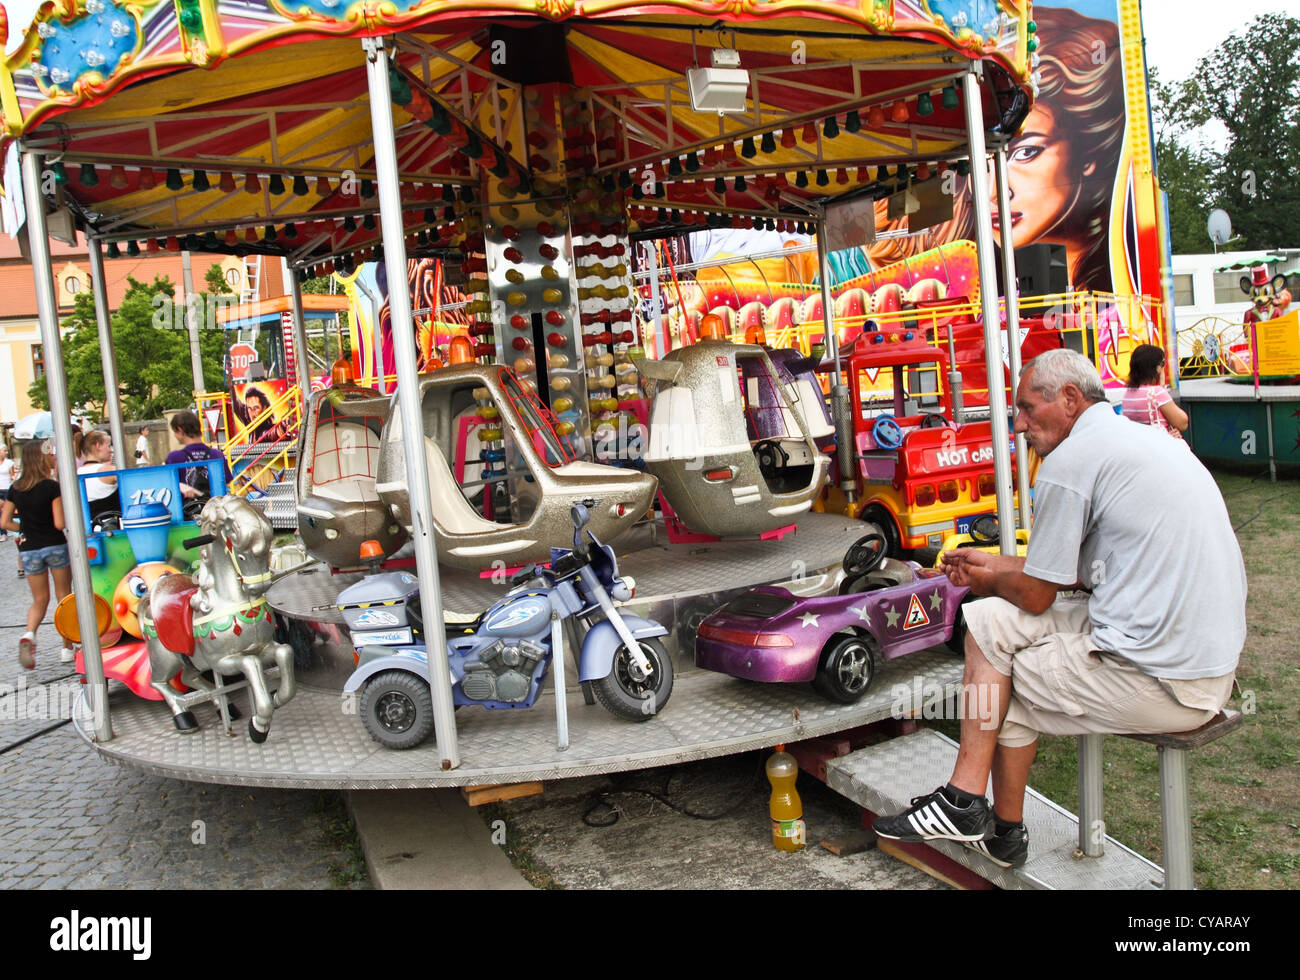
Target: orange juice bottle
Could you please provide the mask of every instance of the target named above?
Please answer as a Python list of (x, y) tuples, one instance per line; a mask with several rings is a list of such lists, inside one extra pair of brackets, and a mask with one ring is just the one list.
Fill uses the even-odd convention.
[(766, 762), (766, 774), (772, 786), (772, 792), (769, 803), (773, 842), (779, 851), (796, 851), (804, 847), (806, 834), (801, 801), (796, 789), (798, 766), (793, 756), (785, 752), (783, 745), (778, 745), (775, 752)]

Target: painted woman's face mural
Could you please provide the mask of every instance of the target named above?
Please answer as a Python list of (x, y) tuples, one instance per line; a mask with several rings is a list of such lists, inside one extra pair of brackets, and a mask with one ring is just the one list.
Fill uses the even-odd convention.
[(1003, 246), (1003, 228), (1009, 225), (1013, 228), (1013, 245), (1018, 248), (1037, 242), (1070, 245), (1076, 238), (1070, 217), (1079, 197), (1078, 180), (1090, 178), (1096, 170), (1096, 162), (1080, 160), (1076, 147), (1058, 124), (1058, 113), (1049, 105), (1040, 103), (1032, 109), (1019, 136), (1012, 140), (1008, 148), (1007, 168), (1011, 213), (1008, 220), (998, 213), (996, 187), (992, 189), (993, 225), (999, 246)]

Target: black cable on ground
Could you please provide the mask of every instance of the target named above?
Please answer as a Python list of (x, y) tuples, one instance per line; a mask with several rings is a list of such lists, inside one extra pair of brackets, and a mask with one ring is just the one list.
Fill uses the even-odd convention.
[[(30, 691), (36, 688), (61, 681), (80, 676), (75, 672), (56, 677), (29, 683), (25, 686), (25, 690)], [(16, 686), (14, 691), (0, 692), (0, 697), (6, 697), (19, 692)]]
[[(687, 807), (673, 802), (670, 798), (672, 780), (680, 774), (677, 769), (666, 774), (662, 789), (657, 791), (634, 787), (620, 787), (594, 792), (592, 805), (582, 814), (583, 825), (595, 828), (606, 828), (618, 823), (622, 810), (612, 801), (614, 797), (621, 795), (636, 795), (647, 796), (674, 811), (690, 818), (708, 821), (716, 821), (729, 816), (750, 802), (757, 784), (753, 775), (746, 781), (747, 785), (743, 792), (739, 792), (735, 803), (717, 814), (707, 814), (694, 811)], [(608, 812), (604, 818), (598, 819), (593, 816), (602, 808)], [(627, 774), (619, 774), (614, 777), (616, 783)]]
[(1260, 501), (1256, 511), (1252, 516), (1240, 524), (1233, 527), (1234, 532), (1238, 532), (1261, 515), (1265, 504), (1281, 497), (1296, 493), (1300, 488), (1294, 487), (1264, 499)]
[(72, 719), (64, 719), (0, 748), (0, 756), (31, 741), (45, 734), (47, 734), (71, 723)]

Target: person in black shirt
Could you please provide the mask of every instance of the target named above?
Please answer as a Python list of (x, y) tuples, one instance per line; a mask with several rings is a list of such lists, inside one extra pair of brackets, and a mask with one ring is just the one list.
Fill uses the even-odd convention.
[[(19, 551), (23, 570), (32, 595), (32, 601), (27, 614), (26, 631), (19, 641), (19, 663), (27, 670), (35, 667), (35, 632), (44, 618), (50, 599), (50, 578), (53, 582), (56, 598), (61, 600), (71, 592), (70, 559), (63, 531), (64, 517), (59, 485), (51, 477), (51, 461), (41, 442), (33, 440), (25, 445), (22, 452), (22, 472), (13, 485), (0, 513), (0, 524), (5, 530), (23, 533)], [(62, 660), (70, 663), (74, 658), (71, 646), (65, 643)], [(21, 528), (15, 517), (21, 519)]]

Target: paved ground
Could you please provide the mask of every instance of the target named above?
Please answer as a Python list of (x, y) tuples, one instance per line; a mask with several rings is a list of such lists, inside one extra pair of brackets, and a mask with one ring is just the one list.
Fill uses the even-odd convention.
[[(38, 633), (37, 669), (25, 672), (17, 663), (17, 645), (30, 596), (25, 581), (16, 577), (15, 545), (10, 541), (0, 543), (0, 771), (0, 889), (67, 888), (317, 888), (369, 886), (340, 793), (205, 786), (156, 777), (105, 763), (80, 739), (66, 719), (78, 682), (69, 665), (58, 662), (59, 639), (48, 619)], [(125, 689), (109, 697), (133, 697)]]
[(486, 808), (483, 817), (504, 834), (506, 844), (536, 886), (575, 889), (726, 889), (807, 890), (944, 889), (940, 882), (876, 850), (840, 857), (819, 846), (823, 839), (860, 830), (860, 811), (850, 802), (802, 772), (798, 780), (809, 844), (796, 853), (777, 852), (772, 844), (768, 806), (770, 787), (762, 769), (769, 752), (753, 752), (679, 765), (547, 784), (544, 794)]

